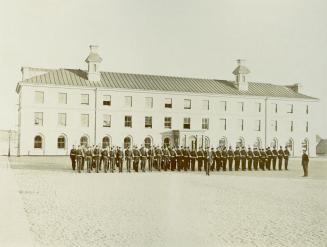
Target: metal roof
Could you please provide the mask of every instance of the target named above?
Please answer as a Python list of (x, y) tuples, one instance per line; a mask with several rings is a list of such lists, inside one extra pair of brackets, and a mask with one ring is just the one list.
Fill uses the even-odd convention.
[(273, 97), (297, 98), (312, 99), (316, 99), (296, 92), (289, 87), (267, 83), (249, 82), (249, 89), (246, 91), (239, 91), (233, 81), (210, 79), (185, 78), (181, 77), (151, 75), (135, 74), (111, 72), (101, 72), (101, 79), (99, 82), (89, 81), (87, 78), (87, 72), (83, 70), (73, 69), (60, 69), (56, 70), (53, 70), (41, 75), (35, 76), (20, 82), (20, 85), (29, 84), (45, 85), (91, 87), (95, 87), (113, 89), (130, 89), (156, 91), (177, 92), (212, 94), (260, 96)]

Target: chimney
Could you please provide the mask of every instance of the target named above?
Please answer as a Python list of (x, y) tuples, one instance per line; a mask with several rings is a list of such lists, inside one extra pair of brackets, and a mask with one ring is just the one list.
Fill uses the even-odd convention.
[(99, 68), (100, 63), (102, 62), (102, 58), (99, 56), (98, 51), (98, 46), (94, 45), (90, 45), (90, 52), (88, 56), (85, 61), (88, 65), (87, 77), (89, 81), (100, 81), (101, 79), (101, 74)]
[(298, 93), (302, 93), (302, 91), (303, 87), (301, 83), (295, 83), (295, 84), (287, 86), (287, 87), (291, 89), (295, 92)]
[(22, 76), (22, 81), (23, 81), (31, 77), (30, 72), (30, 68), (28, 67), (23, 67), (21, 68)]
[(243, 65), (241, 64), (245, 61), (242, 59), (238, 59), (237, 62), (237, 66), (233, 72), (233, 73), (235, 76), (235, 83), (239, 91), (247, 91), (248, 89), (248, 83), (246, 79), (246, 75), (250, 73), (249, 69)]

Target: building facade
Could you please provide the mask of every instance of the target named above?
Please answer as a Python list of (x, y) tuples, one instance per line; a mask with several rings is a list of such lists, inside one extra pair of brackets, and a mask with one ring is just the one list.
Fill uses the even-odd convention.
[(67, 155), (72, 145), (99, 145), (103, 146), (154, 145), (187, 146), (194, 148), (209, 146), (256, 146), (260, 147), (273, 146), (289, 146), (292, 155), (296, 156), (301, 154), (303, 149), (307, 149), (310, 155), (315, 155), (315, 131), (314, 118), (317, 99), (302, 94), (299, 84), (285, 86), (256, 82), (248, 82), (246, 76), (250, 72), (240, 61), (234, 71), (235, 81), (201, 79), (106, 72), (100, 72), (99, 68), (102, 60), (97, 51), (97, 47), (91, 46), (91, 51), (86, 60), (88, 70), (60, 69), (56, 70), (29, 68), (22, 68), (23, 79), (17, 85), (16, 90), (19, 97), (18, 120), (18, 155)]

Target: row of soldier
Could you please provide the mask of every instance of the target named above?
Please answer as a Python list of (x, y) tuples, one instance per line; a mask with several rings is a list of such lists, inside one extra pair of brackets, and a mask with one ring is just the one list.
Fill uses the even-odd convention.
[(123, 171), (123, 165), (125, 165), (127, 172), (131, 172), (132, 167), (137, 173), (140, 169), (145, 173), (147, 166), (149, 172), (155, 168), (159, 171), (164, 170), (195, 171), (197, 162), (197, 171), (205, 170), (208, 176), (210, 171), (223, 171), (242, 170), (272, 170), (276, 170), (278, 160), (278, 170), (282, 169), (283, 159), (284, 161), (284, 169), (287, 170), (289, 157), (290, 153), (286, 146), (284, 151), (281, 146), (278, 151), (274, 146), (271, 150), (269, 146), (265, 149), (254, 148), (253, 150), (249, 147), (247, 151), (244, 147), (237, 147), (234, 151), (231, 146), (227, 151), (227, 147), (210, 148), (195, 150), (188, 147), (180, 147), (175, 148), (152, 146), (148, 149), (142, 145), (139, 149), (136, 145), (132, 148), (128, 147), (125, 150), (120, 147), (109, 147), (101, 149), (97, 146), (89, 147), (75, 146), (71, 149), (70, 154), (73, 170), (77, 169), (78, 173), (84, 170), (84, 164), (86, 163), (87, 172), (91, 172), (93, 169), (98, 173), (102, 167), (104, 172), (114, 172), (117, 166), (120, 173)]

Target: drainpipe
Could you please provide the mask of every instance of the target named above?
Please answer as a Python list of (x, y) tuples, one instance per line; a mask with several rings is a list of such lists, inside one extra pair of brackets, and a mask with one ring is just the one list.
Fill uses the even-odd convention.
[(97, 137), (97, 92), (98, 90), (96, 86), (95, 91), (95, 99), (94, 114), (94, 145), (97, 145), (97, 140), (96, 135)]

